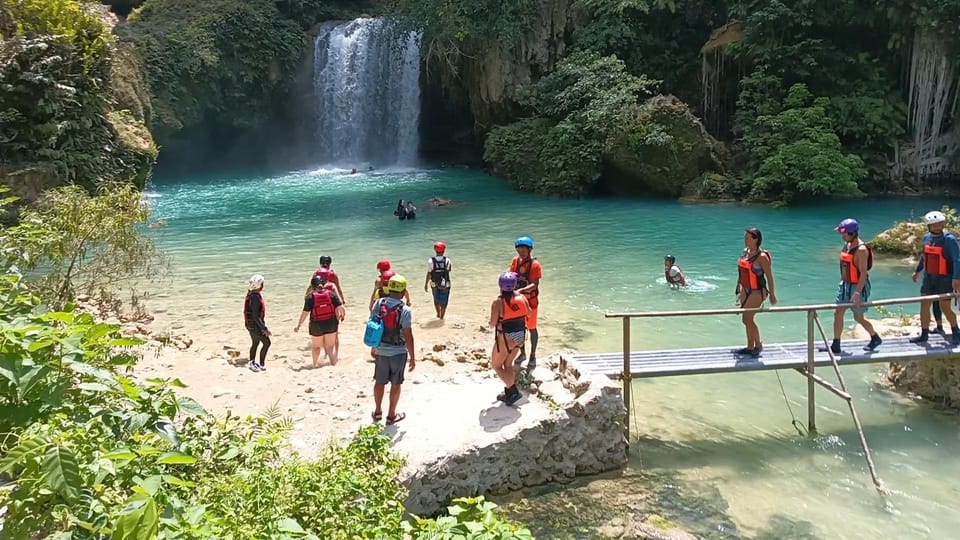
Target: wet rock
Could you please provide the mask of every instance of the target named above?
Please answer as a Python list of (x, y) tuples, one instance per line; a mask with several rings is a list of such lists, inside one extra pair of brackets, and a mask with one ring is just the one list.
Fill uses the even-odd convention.
[(309, 387), (305, 389), (304, 392), (309, 394), (315, 392), (315, 390), (313, 387)]
[(447, 345), (442, 343), (438, 343), (433, 345), (432, 349), (434, 352), (438, 352), (443, 351), (447, 349)]

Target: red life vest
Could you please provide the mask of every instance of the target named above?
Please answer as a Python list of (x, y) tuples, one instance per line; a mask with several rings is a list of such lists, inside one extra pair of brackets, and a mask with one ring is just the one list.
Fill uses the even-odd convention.
[(872, 269), (873, 257), (872, 250), (869, 245), (864, 243), (856, 246), (844, 246), (840, 254), (840, 267), (841, 279), (844, 283), (853, 284), (859, 283), (861, 278), (859, 269), (854, 262), (855, 255), (861, 245), (867, 247), (868, 255), (867, 270)]
[(321, 267), (316, 270), (314, 275), (321, 278), (321, 283), (326, 283), (330, 281), (331, 277), (336, 275), (335, 274), (330, 267)]
[(320, 322), (332, 319), (335, 315), (335, 308), (329, 291), (325, 290), (321, 292), (313, 292), (313, 307), (311, 313), (311, 322)]
[(261, 322), (265, 320), (266, 303), (259, 291), (250, 291), (246, 294), (244, 302), (243, 312), (245, 327), (250, 328), (257, 327), (252, 317), (252, 314), (250, 310), (250, 298), (252, 294), (257, 294), (260, 298), (261, 309), (259, 319)]
[(401, 302), (392, 308), (387, 308), (387, 299), (381, 301), (379, 316), (383, 323), (384, 327), (384, 331), (381, 343), (393, 345), (405, 345), (405, 340), (402, 332), (401, 321), (402, 310), (405, 305)]
[(745, 253), (738, 260), (738, 270), (739, 274), (738, 281), (741, 289), (751, 291), (761, 290), (766, 288), (765, 278), (754, 271), (753, 263), (762, 253), (766, 253), (768, 257), (772, 258), (768, 251), (761, 249), (751, 257), (747, 257)]
[(936, 246), (925, 243), (923, 256), (924, 258), (924, 268), (927, 274), (933, 276), (944, 276), (948, 275), (947, 260), (943, 252), (943, 246)]
[[(512, 261), (511, 266), (511, 271), (516, 272), (518, 276), (517, 289), (527, 286), (530, 282), (530, 275), (535, 258), (531, 258), (521, 262), (520, 256), (515, 256)], [(539, 302), (537, 298), (539, 294), (539, 288), (531, 292), (527, 292), (523, 293), (528, 299), (531, 309), (536, 309)]]

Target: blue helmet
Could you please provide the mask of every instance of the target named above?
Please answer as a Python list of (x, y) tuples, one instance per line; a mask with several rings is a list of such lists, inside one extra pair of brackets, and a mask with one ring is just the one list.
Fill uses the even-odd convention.
[(515, 247), (520, 247), (522, 246), (530, 248), (528, 249), (533, 249), (534, 245), (532, 238), (525, 236), (521, 237), (518, 237), (515, 242)]
[(859, 224), (857, 220), (851, 218), (847, 218), (840, 222), (835, 229), (841, 233), (858, 233), (859, 229)]

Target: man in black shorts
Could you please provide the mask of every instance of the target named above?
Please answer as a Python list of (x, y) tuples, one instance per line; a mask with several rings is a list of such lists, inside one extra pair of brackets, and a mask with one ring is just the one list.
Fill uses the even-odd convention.
[(337, 339), (339, 322), (345, 318), (345, 309), (341, 300), (333, 289), (332, 283), (325, 283), (320, 276), (315, 276), (310, 283), (314, 290), (305, 297), (303, 310), (294, 331), (298, 332), (306, 318), (310, 316), (309, 331), (311, 338), (311, 350), (314, 369), (319, 367), (319, 358), (321, 349), (325, 351), (331, 365), (336, 365), (338, 361), (337, 354)]
[[(931, 211), (924, 216), (929, 232), (924, 235), (924, 248), (912, 277), (913, 282), (917, 282), (920, 271), (924, 272), (921, 288), (921, 295), (931, 295), (952, 293), (960, 289), (960, 244), (954, 234), (945, 230), (946, 215), (938, 211)], [(952, 331), (951, 341), (954, 346), (960, 345), (960, 331), (958, 327), (956, 315), (951, 308), (951, 299), (938, 300), (941, 311), (951, 325)], [(914, 343), (923, 343), (928, 340), (931, 306), (934, 301), (922, 301), (920, 313), (921, 321), (921, 334), (909, 340)]]

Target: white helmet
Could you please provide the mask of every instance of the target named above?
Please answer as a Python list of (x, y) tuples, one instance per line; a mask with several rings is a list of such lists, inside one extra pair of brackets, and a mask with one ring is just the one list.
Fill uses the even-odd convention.
[(264, 281), (264, 276), (256, 274), (250, 278), (249, 283), (249, 290), (253, 291), (262, 288)]
[(932, 211), (927, 213), (924, 217), (926, 224), (931, 224), (942, 223), (946, 221), (946, 216), (942, 212), (938, 211)]

